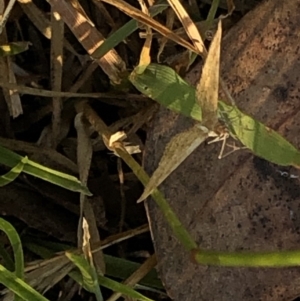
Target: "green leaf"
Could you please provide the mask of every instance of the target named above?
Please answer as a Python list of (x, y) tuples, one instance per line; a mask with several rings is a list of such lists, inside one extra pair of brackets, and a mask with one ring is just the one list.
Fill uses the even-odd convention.
[[(84, 186), (76, 177), (51, 169), (46, 167), (28, 159), (27, 163), (23, 167), (23, 172), (49, 182), (51, 183), (72, 191), (79, 192), (83, 193), (87, 195), (92, 195), (86, 186)], [(21, 161), (25, 158), (1, 146), (0, 147), (0, 164), (2, 164), (11, 167), (15, 167)]]
[(39, 293), (27, 284), (21, 279), (19, 278), (13, 273), (9, 271), (1, 265), (0, 266), (0, 283), (1, 283), (7, 288), (13, 292), (18, 296), (24, 300), (29, 301), (50, 301), (44, 297)]
[[(153, 301), (153, 300), (146, 297), (141, 294), (130, 287), (115, 281), (103, 276), (98, 275), (98, 281), (100, 285), (109, 289), (110, 289), (115, 292), (119, 292), (126, 296), (131, 297), (131, 298), (143, 301)], [(84, 286), (81, 276), (76, 270), (72, 270), (69, 274), (74, 280)]]
[(8, 237), (13, 250), (15, 263), (15, 272), (16, 276), (22, 279), (24, 278), (24, 262), (23, 251), (21, 241), (19, 236), (17, 232), (13, 226), (8, 222), (1, 218), (0, 219), (0, 228), (7, 236)]
[(26, 42), (21, 41), (23, 42), (15, 42), (9, 43), (5, 45), (0, 45), (0, 57), (2, 57), (14, 55), (18, 54), (27, 50), (30, 44), (30, 42)]
[(23, 170), (24, 166), (28, 161), (28, 157), (27, 156), (23, 158), (22, 158), (21, 162), (20, 162), (7, 173), (5, 175), (1, 176), (0, 177), (0, 187), (2, 187), (10, 183), (16, 179)]
[(219, 110), (220, 114), (224, 120), (232, 134), (239, 139), (242, 144), (253, 151), (254, 154), (276, 164), (284, 166), (290, 166), (300, 167), (300, 151), (279, 134), (251, 117), (241, 112), (237, 107), (233, 107), (222, 102), (219, 102)]
[(198, 121), (202, 121), (202, 114), (200, 106), (195, 102), (195, 89), (189, 85), (172, 69), (166, 66), (155, 64), (150, 64), (143, 74), (137, 74), (134, 69), (129, 78), (132, 83), (140, 92), (156, 101), (165, 107), (176, 112), (192, 118)]
[(100, 289), (99, 283), (98, 282), (97, 273), (94, 267), (92, 267), (86, 259), (81, 255), (77, 255), (73, 253), (69, 252), (64, 253), (79, 269), (82, 275), (84, 288), (90, 292), (94, 293), (96, 297), (97, 301), (102, 301), (103, 299)]
[[(300, 168), (300, 152), (290, 143), (278, 133), (248, 115), (241, 112), (238, 108), (228, 105), (221, 101), (218, 101), (218, 110), (219, 118), (225, 122), (231, 135), (252, 151), (256, 155), (278, 165), (286, 166), (291, 165)], [(131, 82), (140, 92), (157, 101), (162, 105), (174, 111), (201, 122), (201, 108), (197, 103), (195, 97), (195, 88), (189, 85), (172, 69), (168, 67), (156, 64), (151, 64), (141, 76), (133, 72), (130, 77)]]
[(300, 265), (300, 251), (290, 251), (268, 252), (227, 252), (205, 251), (200, 249), (196, 249), (191, 252), (191, 258), (195, 261), (200, 264), (216, 266), (239, 267), (291, 267)]
[[(13, 226), (8, 222), (1, 218), (0, 219), (0, 229), (7, 235), (13, 250), (15, 263), (14, 264), (15, 275), (20, 279), (24, 279), (24, 261), (23, 250), (20, 238), (17, 232)], [(20, 296), (16, 296), (15, 299), (17, 301), (22, 300)], [(27, 158), (26, 160), (21, 160), (26, 162)], [(22, 161), (23, 165), (25, 164)]]
[(13, 272), (15, 268), (15, 265), (13, 260), (10, 254), (6, 249), (4, 245), (5, 244), (0, 244), (0, 257), (3, 263), (4, 267), (8, 269), (8, 270)]

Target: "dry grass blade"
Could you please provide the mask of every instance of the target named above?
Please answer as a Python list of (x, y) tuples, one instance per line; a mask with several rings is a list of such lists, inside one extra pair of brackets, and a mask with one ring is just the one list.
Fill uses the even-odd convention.
[[(65, 92), (61, 92), (42, 89), (34, 88), (29, 87), (20, 85), (13, 83), (5, 82), (2, 78), (2, 81), (0, 81), (0, 87), (12, 90), (13, 93), (20, 93), (24, 94), (33, 95), (53, 98), (51, 97), (80, 98), (109, 98), (113, 99), (115, 98), (124, 99), (124, 94), (101, 93), (87, 93)], [(145, 97), (141, 97), (135, 94), (128, 95), (132, 98), (138, 99), (142, 99)]]
[(187, 13), (179, 0), (168, 0), (168, 2), (172, 8), (183, 25), (184, 28), (189, 37), (192, 41), (195, 47), (198, 51), (197, 52), (204, 57), (206, 56), (207, 52), (204, 44), (200, 34), (195, 24), (191, 19)]
[[(156, 255), (154, 254), (149, 258), (141, 265), (139, 269), (135, 271), (132, 275), (123, 282), (126, 285), (133, 287), (155, 267), (157, 263)], [(121, 297), (122, 295), (121, 293), (115, 292), (111, 297), (106, 300), (109, 301), (114, 301)]]
[(122, 0), (102, 0), (102, 1), (107, 3), (116, 7), (132, 18), (143, 24), (147, 25), (167, 38), (188, 49), (192, 51), (201, 55), (194, 46), (179, 36), (177, 35), (169, 29), (153, 19), (147, 15), (143, 13), (134, 7)]
[(176, 135), (172, 139), (165, 148), (164, 153), (157, 168), (150, 179), (148, 184), (147, 184), (143, 193), (139, 199), (138, 202), (145, 200), (169, 175), (196, 149), (201, 143), (205, 141), (208, 136), (208, 131), (199, 127), (196, 125), (191, 128)]
[[(35, 26), (47, 39), (51, 39), (52, 33), (51, 24), (47, 17), (47, 15), (36, 6), (32, 1), (33, 0), (18, 0), (19, 3), (22, 9), (27, 16)], [(65, 39), (64, 40), (64, 47), (72, 53), (81, 61), (81, 59), (82, 55), (78, 54), (70, 43)]]
[[(5, 27), (6, 23), (8, 19), (12, 9), (16, 1), (17, 0), (9, 0), (9, 1), (6, 7), (4, 14), (3, 15), (1, 11), (0, 28), (0, 35)], [(4, 9), (4, 4), (3, 7)]]
[(217, 124), (218, 118), (217, 114), (218, 108), (219, 77), (220, 61), (220, 50), (222, 29), (221, 26), (221, 21), (219, 21), (218, 28), (213, 40), (209, 49), (208, 54), (203, 67), (202, 73), (199, 84), (197, 86), (196, 98), (198, 103), (202, 109), (203, 119), (202, 124), (210, 130), (214, 130), (215, 125)]
[[(15, 92), (11, 89), (7, 87), (3, 87), (3, 94), (9, 110), (11, 116), (14, 118), (18, 117), (19, 115), (23, 113), (23, 111), (20, 97), (18, 93), (13, 93)], [(8, 85), (12, 84), (13, 86), (16, 82), (16, 79), (13, 71), (12, 68), (11, 58), (8, 56), (4, 57), (1, 57), (0, 60), (0, 81), (2, 81), (6, 84)], [(7, 40), (6, 29), (4, 28), (2, 33), (0, 36), (0, 45), (4, 45), (7, 44)]]
[[(79, 171), (80, 179), (82, 183), (86, 184), (91, 164), (92, 154), (93, 153), (91, 140), (88, 133), (87, 129), (87, 125), (82, 119), (84, 113), (78, 113), (75, 118), (75, 127), (77, 131), (77, 160)], [(95, 216), (93, 210), (89, 201), (84, 194), (80, 194), (80, 218), (78, 228), (78, 247), (83, 247), (83, 232), (82, 234), (83, 215), (89, 225), (91, 238), (91, 243), (100, 242), (100, 236), (97, 227)], [(94, 261), (96, 268), (99, 273), (103, 275), (105, 272), (105, 265), (102, 251), (94, 253)]]
[[(51, 26), (52, 30), (51, 41), (51, 67), (52, 91), (61, 91), (62, 79), (63, 55), (64, 26), (64, 22), (62, 20), (60, 15), (52, 8), (51, 15)], [(52, 141), (51, 145), (55, 149), (59, 141), (59, 136), (61, 128), (61, 121), (62, 99), (59, 97), (53, 97), (52, 104), (53, 111), (52, 112)]]
[(49, 21), (46, 16), (32, 1), (33, 0), (18, 0), (19, 3), (21, 7), (24, 12), (36, 27), (47, 39), (51, 39), (51, 26)]
[[(97, 30), (85, 16), (85, 15), (82, 11), (75, 8), (69, 1), (61, 0), (47, 0), (50, 4), (62, 17), (65, 22), (81, 44), (86, 50), (90, 55), (103, 43), (104, 38), (101, 33)], [(121, 81), (120, 73), (125, 72), (125, 64), (114, 49), (111, 49), (106, 55), (101, 58), (94, 58), (99, 65), (108, 76), (114, 83), (119, 84)]]

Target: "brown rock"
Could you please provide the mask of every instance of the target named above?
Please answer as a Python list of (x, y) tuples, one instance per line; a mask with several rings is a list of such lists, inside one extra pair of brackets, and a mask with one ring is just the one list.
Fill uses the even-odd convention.
[[(217, 159), (221, 144), (200, 146), (160, 187), (176, 213), (197, 242), (200, 248), (227, 251), (249, 250), (254, 251), (294, 250), (300, 248), (300, 189), (298, 176), (300, 172), (291, 168), (285, 169), (258, 158), (246, 151), (239, 151), (221, 160)], [(222, 76), (234, 97), (239, 108), (278, 131), (299, 149), (300, 113), (300, 80), (300, 0), (269, 0), (258, 6), (244, 17), (228, 34), (223, 40), (221, 62)], [(175, 238), (154, 201), (148, 200), (148, 211), (159, 265), (158, 269), (171, 299), (183, 301), (196, 300), (225, 301), (240, 300), (247, 301), (254, 300), (275, 301), (292, 300), (300, 294), (299, 278), (300, 274), (299, 268), (269, 269), (208, 267), (196, 265), (190, 262), (188, 253)], [(156, 116), (147, 140), (145, 159), (146, 170), (151, 174), (157, 166), (167, 142), (177, 133), (190, 125), (193, 121), (161, 108)], [(199, 78), (199, 65), (187, 75), (187, 81), (196, 82)]]

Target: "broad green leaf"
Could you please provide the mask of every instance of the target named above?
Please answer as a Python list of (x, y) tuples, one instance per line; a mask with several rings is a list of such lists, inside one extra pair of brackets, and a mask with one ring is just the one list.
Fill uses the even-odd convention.
[(15, 263), (15, 273), (18, 278), (23, 279), (24, 277), (24, 261), (22, 245), (20, 238), (17, 232), (13, 226), (8, 222), (1, 218), (0, 219), (0, 230), (2, 230), (7, 236), (9, 240), (13, 250)]
[[(221, 101), (218, 102), (218, 112), (219, 116), (226, 124), (231, 135), (252, 151), (256, 155), (276, 164), (284, 166), (291, 165), (300, 168), (300, 152), (290, 143), (278, 133), (248, 115), (243, 113), (236, 107), (228, 105)], [(175, 71), (168, 67), (155, 64), (151, 64), (142, 75), (138, 75), (133, 72), (130, 77), (131, 82), (139, 91), (157, 101), (162, 105), (174, 111), (190, 117), (201, 122), (201, 108), (197, 103), (195, 97), (195, 88), (189, 85), (181, 79), (179, 75), (175, 74)], [(177, 96), (172, 92), (177, 91)]]
[(94, 267), (92, 267), (89, 263), (83, 256), (74, 254), (75, 253), (67, 252), (65, 254), (79, 269), (82, 275), (83, 282), (83, 286), (90, 292), (94, 293), (96, 297), (97, 301), (102, 301), (103, 299), (100, 289), (99, 283), (98, 282), (97, 273)]
[(195, 89), (189, 85), (172, 69), (166, 66), (155, 64), (150, 64), (144, 72), (143, 74), (137, 74), (134, 70), (131, 74), (129, 78), (132, 83), (140, 92), (156, 101), (165, 107), (176, 112), (192, 118), (198, 121), (202, 121), (202, 115), (200, 106), (195, 101)]
[(233, 136), (237, 137), (243, 145), (252, 150), (254, 154), (276, 164), (284, 166), (290, 166), (300, 167), (300, 152), (290, 143), (279, 134), (251, 117), (241, 112), (237, 107), (233, 107), (222, 102), (219, 102), (219, 110), (220, 114), (224, 120)]
[[(106, 53), (122, 42), (131, 34), (136, 30), (139, 28), (138, 22), (136, 20), (132, 19), (127, 23), (117, 30), (102, 43), (94, 52), (91, 56), (92, 57), (96, 59), (98, 59), (105, 55)], [(160, 13), (164, 10), (169, 6), (166, 1), (160, 1), (162, 2), (157, 1), (157, 3), (149, 9), (151, 17), (152, 16), (153, 17)]]
[[(28, 159), (27, 164), (25, 164), (23, 168), (23, 172), (49, 182), (53, 184), (57, 185), (69, 190), (77, 192), (81, 192), (87, 195), (91, 195), (91, 194), (87, 187), (82, 184), (76, 177), (51, 169), (39, 164), (34, 162)], [(0, 145), (0, 163), (9, 167), (13, 167), (17, 165), (23, 158), (23, 157), (5, 148)]]
[[(146, 297), (141, 294), (130, 287), (116, 281), (110, 279), (106, 277), (98, 275), (98, 282), (99, 282), (101, 286), (108, 288), (115, 292), (119, 292), (126, 296), (130, 297), (137, 300), (146, 301), (153, 301), (153, 300)], [(82, 275), (80, 275), (78, 271), (74, 270), (70, 272), (70, 276), (77, 282), (83, 286), (84, 286), (84, 282), (82, 280)]]
[(0, 187), (2, 187), (10, 183), (16, 179), (23, 170), (24, 166), (28, 161), (28, 157), (26, 155), (16, 166), (12, 168), (9, 172), (2, 176), (0, 176)]
[(7, 288), (13, 292), (18, 296), (24, 300), (29, 301), (50, 301), (44, 297), (39, 293), (27, 284), (21, 279), (19, 278), (13, 273), (9, 271), (1, 265), (0, 266), (0, 283), (1, 283)]
[(2, 57), (14, 55), (18, 54), (27, 50), (30, 44), (30, 42), (25, 42), (21, 41), (23, 42), (15, 42), (9, 43), (5, 45), (0, 45), (0, 57)]

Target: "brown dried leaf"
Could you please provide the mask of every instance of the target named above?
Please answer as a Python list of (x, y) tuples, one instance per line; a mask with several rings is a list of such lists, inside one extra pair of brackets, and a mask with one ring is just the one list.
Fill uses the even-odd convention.
[(144, 200), (180, 165), (201, 143), (205, 141), (208, 136), (208, 131), (205, 127), (201, 128), (197, 125), (194, 125), (193, 127), (174, 136), (170, 142), (166, 146), (164, 152), (157, 168), (151, 177), (142, 195), (138, 200), (139, 203)]
[(218, 108), (219, 82), (220, 74), (219, 76), (220, 56), (221, 36), (222, 32), (221, 25), (221, 21), (219, 21), (218, 28), (216, 33), (210, 46), (202, 71), (202, 73), (199, 84), (197, 86), (196, 98), (198, 103), (202, 109), (202, 124), (211, 130), (214, 130), (216, 123), (217, 125), (218, 118), (217, 114)]

